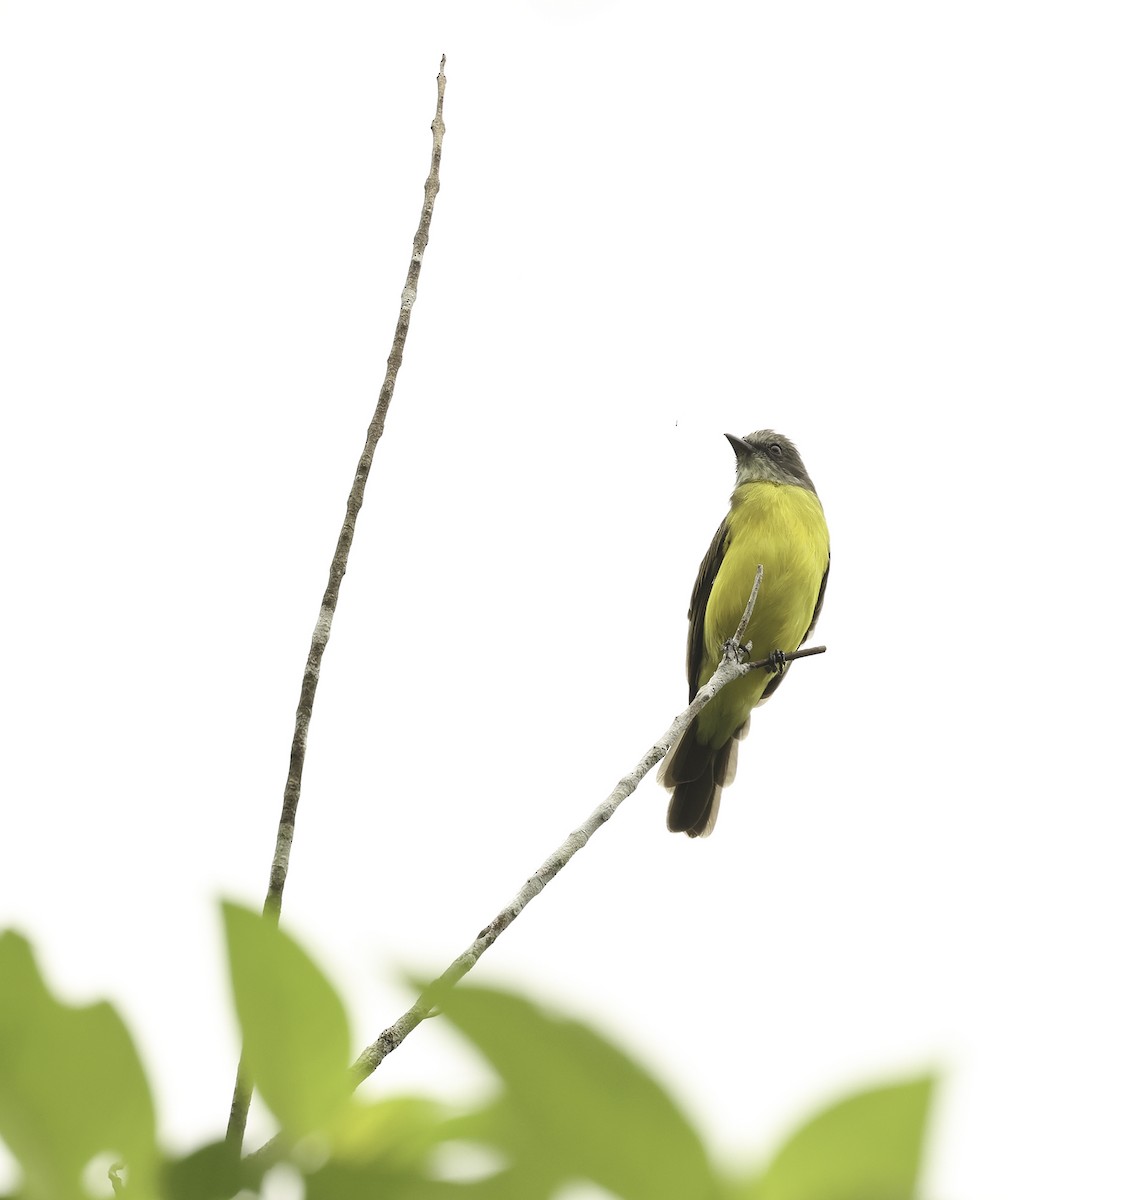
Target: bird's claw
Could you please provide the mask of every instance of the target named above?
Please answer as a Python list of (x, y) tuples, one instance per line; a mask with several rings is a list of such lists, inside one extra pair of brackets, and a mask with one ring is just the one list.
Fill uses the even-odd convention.
[(722, 660), (741, 662), (747, 660), (751, 647), (751, 643), (741, 644), (733, 638), (727, 638), (723, 644), (722, 649)]

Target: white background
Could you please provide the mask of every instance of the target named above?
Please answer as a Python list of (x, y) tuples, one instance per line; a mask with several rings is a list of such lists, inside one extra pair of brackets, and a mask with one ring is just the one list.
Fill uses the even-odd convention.
[[(1128, 293), (1127, 28), (1115, 3), (780, 3), (436, 2), (426, 5), (256, 3), (16, 5), (0, 7), (0, 313), (4, 779), (0, 922), (31, 934), (52, 985), (75, 1002), (107, 994), (121, 1005), (156, 1076), (166, 1142), (184, 1149), (222, 1129), (236, 1058), (215, 897), (262, 902), (300, 677), (349, 483), (382, 378), (427, 170), (436, 67), (446, 51), (449, 81), (442, 185), (401, 376), (366, 498), (316, 705), (284, 917), (347, 991), (359, 1049), (409, 1004), (398, 972), (442, 969), (644, 752), (683, 703), (684, 618), (691, 582), (732, 488), (732, 453), (721, 435), (772, 425), (796, 439), (826, 505), (834, 551), (818, 659), (800, 665), (755, 721), (714, 837), (698, 844), (664, 831), (665, 796), (651, 778), (486, 957), (475, 976), (512, 982), (609, 1030), (674, 1088), (723, 1161), (756, 1162), (801, 1118), (838, 1093), (925, 1068), (943, 1072), (928, 1171), (929, 1200), (1009, 1200), (1124, 1195), (1127, 1069), (1124, 575)], [(480, 1074), (451, 1034), (431, 1021), (388, 1060), (369, 1089), (470, 1096)]]

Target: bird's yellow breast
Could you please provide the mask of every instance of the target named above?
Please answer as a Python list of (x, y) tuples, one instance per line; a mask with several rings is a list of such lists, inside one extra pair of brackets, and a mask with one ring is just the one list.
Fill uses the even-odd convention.
[[(807, 488), (755, 481), (736, 488), (727, 523), (728, 543), (706, 605), (702, 664), (698, 685), (702, 685), (718, 666), (723, 642), (734, 635), (751, 592), (758, 564), (763, 565), (763, 579), (754, 613), (743, 640), (752, 642), (751, 659), (762, 659), (779, 649), (788, 653), (798, 648), (809, 627), (829, 557), (829, 536), (819, 498)], [(700, 735), (721, 746), (743, 722), (759, 699), (772, 676), (761, 669), (750, 673), (723, 690), (699, 717)]]

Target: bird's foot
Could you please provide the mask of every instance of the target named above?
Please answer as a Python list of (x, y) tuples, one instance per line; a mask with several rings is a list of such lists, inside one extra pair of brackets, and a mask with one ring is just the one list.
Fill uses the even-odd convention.
[(788, 664), (785, 660), (785, 655), (783, 651), (779, 649), (775, 649), (769, 656), (769, 666), (766, 668), (774, 674), (779, 676), (784, 674)]
[(724, 641), (722, 645), (722, 661), (732, 661), (740, 663), (747, 660), (753, 643), (740, 644), (733, 637)]

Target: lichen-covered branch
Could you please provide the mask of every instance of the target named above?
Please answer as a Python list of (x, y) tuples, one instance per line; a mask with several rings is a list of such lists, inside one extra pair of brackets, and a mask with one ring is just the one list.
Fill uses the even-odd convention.
[[(385, 374), (346, 505), (346, 512), (332, 559), (327, 584), (316, 621), (301, 684), (281, 812), (263, 914), (278, 922), (294, 835), (309, 728), (322, 660), (327, 646), (375, 448), (382, 435), (404, 349), (439, 184), (439, 169), (444, 132), (443, 107), (446, 80), (444, 55), (437, 78), (437, 104), (432, 126), (433, 143), (430, 169), (424, 187), (424, 199)], [(242, 1144), (251, 1090), (241, 1060), (227, 1130), (227, 1144), (237, 1150)]]
[[(736, 640), (743, 635), (753, 610), (761, 580), (760, 566), (751, 595), (734, 639), (726, 644), (719, 666), (694, 699), (583, 824), (573, 831), (531, 876), (513, 899), (476, 937), (469, 947), (439, 976), (425, 987), (415, 1003), (361, 1052), (351, 1068), (355, 1086), (359, 1086), (408, 1035), (441, 1006), (444, 996), (471, 970), (485, 952), (606, 821), (662, 758), (699, 712), (726, 685), (755, 669), (774, 668), (794, 660), (826, 652), (824, 646), (809, 647), (755, 661), (743, 661), (745, 651)], [(268, 1161), (284, 1149), (278, 1137), (256, 1151), (251, 1158)]]
[[(703, 707), (726, 685), (752, 670), (770, 667), (826, 651), (822, 645), (752, 662), (743, 661), (735, 641), (729, 642), (718, 668), (689, 705), (589, 817), (562, 842), (525, 883), (511, 902), (479, 933), (469, 947), (424, 989), (414, 1005), (364, 1049), (351, 1068), (358, 1084), (370, 1075), (387, 1055), (441, 1003), (444, 995), (470, 970), (493, 943), (611, 816), (666, 753)], [(761, 578), (760, 566), (750, 600), (738, 631), (739, 639), (747, 626)]]

